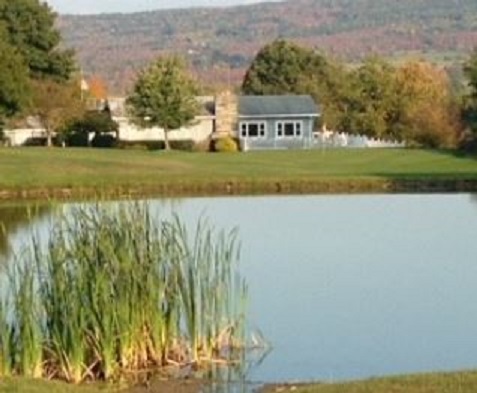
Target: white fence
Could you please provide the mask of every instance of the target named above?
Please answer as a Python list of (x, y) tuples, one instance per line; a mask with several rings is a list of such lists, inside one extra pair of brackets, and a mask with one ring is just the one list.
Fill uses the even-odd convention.
[(366, 136), (328, 131), (314, 133), (314, 137), (313, 144), (315, 148), (342, 148), (346, 147), (353, 148), (404, 148), (406, 143), (402, 142), (370, 138)]

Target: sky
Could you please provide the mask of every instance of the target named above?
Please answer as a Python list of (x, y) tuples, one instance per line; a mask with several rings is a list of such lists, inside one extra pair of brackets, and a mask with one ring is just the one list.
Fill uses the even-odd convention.
[(242, 4), (249, 4), (262, 2), (265, 0), (44, 0), (57, 12), (61, 14), (91, 14), (121, 12), (123, 13), (157, 9), (174, 8), (181, 8), (203, 6), (228, 6)]

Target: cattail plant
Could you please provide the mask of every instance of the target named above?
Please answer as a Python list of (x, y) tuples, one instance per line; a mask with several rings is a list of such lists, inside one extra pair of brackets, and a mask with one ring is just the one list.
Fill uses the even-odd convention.
[(8, 303), (4, 300), (0, 300), (0, 377), (7, 377), (12, 375), (12, 369), (13, 343), (12, 329), (7, 319), (7, 310), (10, 308)]
[(169, 220), (162, 220), (152, 215), (147, 203), (123, 202), (113, 205), (78, 205), (58, 215), (46, 245), (35, 238), (30, 248), (10, 272), (11, 291), (0, 303), (0, 376), (14, 373), (35, 377), (59, 378), (73, 383), (98, 379), (109, 380), (119, 376), (174, 364), (201, 364), (217, 360), (228, 361), (233, 350), (242, 347), (246, 336), (243, 329), (246, 292), (245, 281), (237, 274), (236, 263), (239, 255), (236, 232), (218, 234), (202, 220), (191, 234), (177, 216)]

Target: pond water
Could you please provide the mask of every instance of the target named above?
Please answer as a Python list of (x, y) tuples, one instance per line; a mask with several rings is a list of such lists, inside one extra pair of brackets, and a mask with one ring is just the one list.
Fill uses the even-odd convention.
[[(171, 201), (151, 201), (151, 206), (165, 212), (175, 211), (188, 223), (194, 223), (203, 215), (218, 228), (238, 228), (242, 245), (241, 269), (250, 287), (250, 323), (253, 328), (258, 328), (274, 348), (261, 364), (251, 369), (247, 379), (258, 382), (303, 381), (321, 380), (328, 381), (346, 380), (393, 374), (477, 368), (477, 197), (466, 194), (448, 195), (402, 195), (259, 197), (182, 199)], [(8, 242), (14, 250), (29, 233), (23, 226), (15, 225)], [(47, 234), (47, 220), (43, 214), (32, 226)], [(0, 221), (5, 216), (0, 205)]]

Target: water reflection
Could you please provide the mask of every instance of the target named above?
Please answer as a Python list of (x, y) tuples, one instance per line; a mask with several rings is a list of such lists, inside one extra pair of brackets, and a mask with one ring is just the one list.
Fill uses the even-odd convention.
[(180, 213), (188, 221), (194, 221), (202, 211), (219, 227), (237, 226), (242, 244), (242, 267), (250, 287), (251, 309), (250, 321), (258, 326), (275, 348), (263, 364), (251, 372), (251, 381), (270, 381), (343, 380), (399, 373), (476, 368), (477, 343), (474, 339), (477, 328), (477, 310), (473, 300), (477, 275), (477, 244), (473, 239), (477, 230), (477, 214), (469, 194), (448, 195), (401, 195), (278, 197), (191, 199), (182, 205)]
[(477, 205), (477, 194), (473, 193), (475, 194), (471, 194), (470, 197), (471, 202), (472, 202)]
[[(179, 202), (152, 201), (151, 208), (166, 214), (171, 210), (178, 212), (185, 222), (193, 224), (204, 214), (218, 228), (238, 228), (242, 247), (242, 268), (250, 287), (250, 320), (274, 346), (274, 350), (266, 359), (242, 370), (217, 370), (210, 376), (237, 382), (234, 388), (218, 383), (211, 387), (212, 392), (251, 391), (249, 384), (240, 381), (272, 382), (318, 380), (343, 380), (391, 374), (476, 368), (477, 307), (474, 300), (477, 277), (477, 243), (474, 238), (477, 231), (477, 194), (455, 194), (451, 195), (405, 195), (213, 198), (184, 199)], [(26, 225), (25, 221), (9, 231), (17, 234)], [(5, 216), (0, 207), (0, 220)]]
[(33, 222), (49, 214), (51, 207), (50, 205), (36, 205), (32, 206), (26, 205), (0, 205), (0, 262), (7, 260), (12, 250), (11, 248), (10, 239), (16, 234), (23, 229), (27, 229), (31, 226)]

